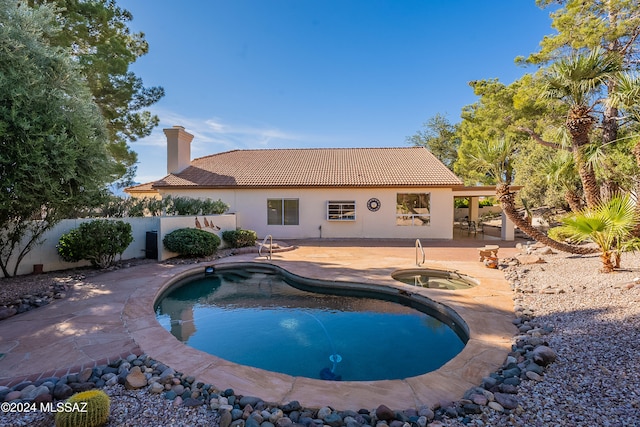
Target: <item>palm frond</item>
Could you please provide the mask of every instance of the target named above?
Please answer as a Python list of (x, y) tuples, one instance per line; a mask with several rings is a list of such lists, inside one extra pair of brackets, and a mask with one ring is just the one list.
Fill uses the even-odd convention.
[(545, 75), (545, 84), (543, 94), (547, 97), (557, 99), (567, 99), (572, 105), (589, 106), (589, 101), (620, 68), (620, 61), (616, 56), (606, 54), (600, 47), (586, 52), (580, 52), (568, 57), (560, 59), (550, 67)]

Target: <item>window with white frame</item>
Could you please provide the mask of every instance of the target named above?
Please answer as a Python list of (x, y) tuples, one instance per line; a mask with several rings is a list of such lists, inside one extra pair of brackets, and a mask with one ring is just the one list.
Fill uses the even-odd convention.
[(430, 224), (430, 193), (397, 193), (396, 221), (396, 225), (403, 226), (425, 226)]
[(355, 221), (356, 217), (356, 206), (355, 201), (327, 201), (327, 221)]
[(267, 221), (268, 225), (299, 225), (299, 199), (268, 199), (267, 204), (268, 216)]

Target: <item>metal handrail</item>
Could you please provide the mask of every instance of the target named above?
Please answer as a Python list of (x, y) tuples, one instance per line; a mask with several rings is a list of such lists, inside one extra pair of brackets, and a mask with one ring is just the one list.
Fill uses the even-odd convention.
[(266, 243), (268, 238), (270, 241), (269, 250), (269, 254), (264, 256), (266, 256), (270, 261), (272, 259), (273, 245), (273, 240), (272, 235), (267, 235), (264, 239), (259, 249), (259, 256), (262, 256), (262, 250)]
[[(415, 243), (416, 255), (416, 266), (420, 266), (425, 263), (426, 257), (425, 252), (419, 239), (416, 239)], [(422, 254), (422, 262), (418, 261), (418, 250), (419, 248)]]

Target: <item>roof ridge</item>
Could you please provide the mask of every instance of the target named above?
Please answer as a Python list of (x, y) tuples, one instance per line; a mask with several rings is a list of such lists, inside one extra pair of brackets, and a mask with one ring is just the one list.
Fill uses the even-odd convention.
[(252, 152), (297, 151), (336, 151), (359, 150), (388, 150), (399, 149), (403, 150), (408, 149), (426, 149), (426, 147), (420, 146), (400, 146), (396, 147), (314, 147), (292, 148), (263, 148), (241, 149), (235, 149), (199, 157), (192, 159), (192, 161), (199, 160), (235, 152)]

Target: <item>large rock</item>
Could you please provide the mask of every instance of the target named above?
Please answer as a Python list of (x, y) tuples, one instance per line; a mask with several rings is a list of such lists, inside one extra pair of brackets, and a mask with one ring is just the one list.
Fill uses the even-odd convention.
[(160, 378), (159, 376), (159, 381), (161, 384), (165, 384), (172, 383), (174, 377), (175, 371), (174, 369), (170, 368), (165, 368), (161, 373)]
[(556, 360), (557, 356), (556, 352), (552, 349), (546, 346), (541, 345), (535, 348), (532, 353), (532, 360), (537, 364), (541, 366), (546, 366)]
[(219, 421), (219, 427), (229, 427), (232, 421), (232, 417), (230, 411), (225, 410), (221, 413)]
[(20, 399), (22, 395), (22, 392), (18, 390), (16, 390), (9, 392), (5, 397), (5, 401), (8, 402), (12, 401), (13, 400)]
[(1, 308), (0, 309), (0, 320), (2, 320), (12, 316), (16, 314), (17, 310), (15, 308), (11, 307), (3, 307)]
[(205, 402), (199, 401), (201, 400), (190, 398), (191, 397), (184, 399), (182, 403), (182, 406), (189, 407), (201, 406)]
[(240, 400), (239, 404), (241, 408), (243, 408), (247, 405), (251, 405), (252, 407), (256, 406), (258, 402), (263, 401), (260, 398), (252, 396), (242, 396)]
[(125, 388), (130, 390), (134, 389), (138, 389), (147, 386), (147, 380), (146, 376), (142, 372), (139, 366), (134, 366), (126, 377), (125, 382)]
[(49, 390), (48, 387), (41, 385), (42, 386), (35, 387), (32, 389), (25, 388), (22, 392), (22, 394), (21, 398), (27, 400), (33, 400), (37, 397), (44, 394), (49, 394)]
[(93, 373), (93, 369), (91, 368), (87, 368), (78, 374), (78, 382), (82, 383), (87, 382), (88, 382), (91, 377)]
[(318, 410), (317, 417), (322, 420), (323, 420), (333, 412), (332, 409), (326, 406), (324, 407), (323, 407)]
[(503, 408), (510, 409), (514, 409), (518, 407), (518, 401), (515, 396), (511, 394), (499, 393), (495, 393), (494, 395), (497, 403), (501, 405)]
[(53, 397), (58, 400), (62, 400), (66, 399), (72, 395), (73, 393), (73, 389), (68, 385), (61, 382), (58, 382), (55, 386), (53, 390)]
[(154, 394), (159, 394), (163, 392), (164, 391), (164, 387), (162, 384), (155, 382), (153, 382), (150, 386), (150, 392)]
[(377, 418), (377, 419), (387, 421), (391, 420), (395, 418), (395, 412), (393, 411), (385, 405), (381, 405), (375, 410), (375, 414)]

